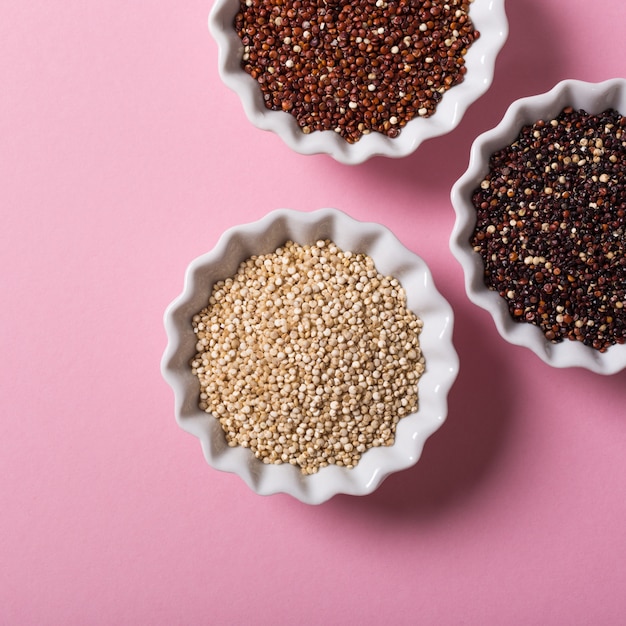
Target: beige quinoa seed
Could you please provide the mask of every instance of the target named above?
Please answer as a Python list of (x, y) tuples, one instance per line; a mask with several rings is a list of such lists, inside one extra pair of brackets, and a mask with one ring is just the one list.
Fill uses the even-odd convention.
[(425, 368), (419, 340), (423, 322), (406, 307), (406, 293), (395, 278), (380, 275), (369, 256), (343, 251), (327, 239), (312, 245), (300, 245), (289, 241), (272, 253), (252, 257), (242, 263), (235, 275), (214, 285), (207, 307), (193, 317), (192, 325), (197, 336), (197, 353), (190, 366), (200, 382), (200, 408), (218, 418), (229, 445), (248, 447), (265, 463), (291, 463), (309, 475), (330, 464), (353, 468), (365, 451), (372, 447), (393, 445), (398, 420), (418, 409), (418, 381)]

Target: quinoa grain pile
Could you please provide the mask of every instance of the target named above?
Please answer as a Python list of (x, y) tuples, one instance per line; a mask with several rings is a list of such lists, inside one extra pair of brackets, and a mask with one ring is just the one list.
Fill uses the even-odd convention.
[(472, 0), (241, 0), (241, 7), (235, 19), (235, 28), (244, 45), (242, 66), (259, 84), (267, 108), (292, 113), (304, 133), (332, 129), (352, 144), (373, 130), (395, 138), (407, 122), (417, 116), (427, 117), (433, 114), (444, 93), (463, 80), (465, 72), (465, 54), (478, 35), (467, 12)]
[(477, 223), (470, 242), (485, 262), (485, 284), (505, 299), (514, 320), (538, 325), (549, 341), (578, 340), (604, 353), (611, 345), (626, 343), (626, 118), (613, 109), (594, 116), (568, 106), (553, 120), (541, 120), (523, 128), (514, 143), (491, 155), (488, 174), (472, 195), (477, 214)]
[(424, 361), (419, 344), (422, 321), (406, 308), (406, 294), (396, 279), (379, 275), (370, 256), (341, 250), (328, 240), (305, 246), (289, 242), (271, 254), (254, 256), (242, 263), (234, 276), (215, 284), (206, 307), (192, 318), (197, 339), (197, 353), (190, 366), (201, 384), (200, 407), (219, 419), (229, 445), (248, 447), (265, 463), (292, 463), (309, 475), (330, 464), (352, 468), (369, 447), (393, 445), (397, 421), (418, 409), (418, 381), (424, 370)]

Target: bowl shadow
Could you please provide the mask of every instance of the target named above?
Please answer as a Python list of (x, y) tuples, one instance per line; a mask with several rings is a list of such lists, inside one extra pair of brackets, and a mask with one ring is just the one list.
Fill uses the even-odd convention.
[(328, 504), (337, 511), (358, 512), (390, 519), (424, 520), (444, 514), (449, 509), (458, 505), (461, 499), (470, 497), (497, 461), (504, 448), (516, 399), (514, 387), (509, 384), (511, 376), (507, 363), (494, 345), (498, 335), (487, 315), (466, 301), (456, 302), (447, 297), (457, 312), (453, 339), (461, 361), (459, 375), (450, 393), (448, 417), (443, 426), (426, 442), (422, 456), (414, 467), (389, 476), (376, 492), (365, 498), (337, 496)]

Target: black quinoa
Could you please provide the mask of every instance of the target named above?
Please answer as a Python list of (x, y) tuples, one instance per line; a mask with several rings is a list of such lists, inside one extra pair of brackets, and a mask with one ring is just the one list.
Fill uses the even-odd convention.
[(373, 131), (396, 137), (407, 122), (417, 116), (428, 117), (434, 113), (444, 93), (463, 80), (465, 73), (465, 54), (478, 35), (467, 12), (472, 0), (240, 0), (241, 6), (235, 20), (235, 28), (244, 45), (242, 66), (259, 84), (267, 108), (292, 113), (304, 133), (333, 130), (351, 144)]
[(523, 128), (515, 141), (491, 156), (488, 174), (473, 194), (472, 200), (477, 212), (477, 224), (469, 242), (484, 260), (484, 283), (505, 299), (513, 320), (537, 325), (549, 341), (577, 340), (604, 353), (611, 345), (626, 343), (626, 118), (612, 108), (594, 116), (568, 106), (553, 120), (540, 120)]

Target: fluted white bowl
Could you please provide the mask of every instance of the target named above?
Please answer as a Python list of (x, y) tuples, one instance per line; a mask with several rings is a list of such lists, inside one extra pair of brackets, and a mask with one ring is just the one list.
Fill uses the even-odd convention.
[(243, 45), (234, 28), (234, 19), (240, 7), (239, 0), (216, 0), (209, 17), (209, 29), (218, 46), (220, 75), (224, 83), (238, 94), (248, 119), (256, 127), (276, 133), (294, 151), (307, 155), (325, 153), (342, 163), (358, 164), (374, 156), (403, 157), (415, 151), (424, 141), (450, 132), (459, 124), (468, 107), (486, 92), (492, 83), (496, 58), (508, 36), (508, 24), (503, 0), (473, 0), (468, 13), (481, 36), (470, 46), (465, 58), (466, 73), (463, 82), (449, 89), (437, 106), (436, 112), (428, 118), (416, 118), (407, 123), (398, 137), (392, 139), (381, 133), (373, 132), (364, 136), (356, 143), (350, 144), (333, 131), (316, 131), (304, 135), (292, 114), (266, 109), (258, 83), (241, 68)]
[(489, 159), (491, 154), (508, 145), (515, 140), (523, 126), (555, 117), (568, 105), (595, 114), (611, 108), (626, 114), (626, 80), (619, 78), (597, 83), (593, 83), (576, 80), (564, 80), (545, 93), (520, 99), (511, 104), (500, 123), (494, 128), (478, 136), (471, 147), (469, 167), (452, 188), (451, 198), (456, 214), (456, 219), (450, 241), (451, 252), (463, 267), (466, 291), (470, 300), (490, 313), (501, 336), (510, 343), (527, 347), (546, 363), (557, 368), (580, 367), (602, 374), (613, 374), (626, 368), (626, 344), (615, 344), (603, 353), (578, 341), (564, 340), (558, 344), (550, 342), (539, 327), (531, 324), (515, 322), (510, 315), (507, 304), (497, 292), (488, 289), (484, 282), (484, 264), (479, 254), (473, 251), (469, 241), (476, 224), (476, 210), (472, 203), (472, 194), (489, 171)]
[[(442, 425), (447, 415), (447, 395), (458, 373), (458, 358), (452, 342), (453, 314), (451, 307), (436, 288), (427, 265), (420, 257), (406, 249), (388, 229), (378, 224), (360, 222), (335, 209), (322, 209), (311, 213), (279, 208), (258, 221), (234, 227), (224, 233), (213, 250), (191, 262), (186, 271), (183, 292), (167, 308), (164, 319), (168, 341), (161, 363), (162, 374), (174, 393), (175, 417), (181, 428), (199, 438), (207, 462), (216, 469), (236, 473), (258, 494), (287, 493), (306, 503), (319, 504), (337, 494), (365, 495), (373, 492), (388, 475), (414, 465), (420, 457), (426, 439)], [(376, 447), (365, 452), (356, 466), (350, 469), (333, 465), (321, 468), (315, 475), (303, 475), (299, 468), (288, 464), (264, 464), (246, 447), (229, 447), (219, 421), (199, 408), (199, 382), (189, 366), (196, 352), (196, 339), (191, 322), (193, 316), (205, 307), (214, 283), (233, 275), (241, 262), (253, 255), (272, 252), (288, 240), (304, 245), (313, 243), (320, 239), (329, 239), (342, 249), (369, 254), (380, 273), (397, 278), (406, 290), (408, 307), (424, 321), (420, 341), (427, 368), (418, 382), (419, 410), (399, 420), (394, 445), (387, 447)]]

